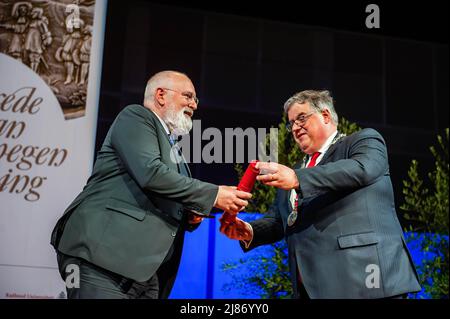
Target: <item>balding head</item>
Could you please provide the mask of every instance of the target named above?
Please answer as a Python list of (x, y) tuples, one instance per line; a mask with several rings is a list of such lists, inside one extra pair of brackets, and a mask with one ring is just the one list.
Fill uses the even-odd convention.
[(171, 88), (178, 81), (187, 81), (191, 82), (189, 78), (186, 74), (176, 71), (166, 70), (168, 71), (162, 71), (155, 74), (148, 80), (145, 91), (144, 98), (144, 106), (148, 107), (152, 109), (154, 108), (154, 96), (157, 88)]
[(193, 83), (186, 74), (175, 71), (163, 71), (155, 74), (149, 79), (146, 88), (144, 98), (144, 106), (158, 115), (167, 125), (170, 131), (179, 135), (187, 134), (192, 127), (192, 122), (191, 118), (197, 108), (198, 101)]

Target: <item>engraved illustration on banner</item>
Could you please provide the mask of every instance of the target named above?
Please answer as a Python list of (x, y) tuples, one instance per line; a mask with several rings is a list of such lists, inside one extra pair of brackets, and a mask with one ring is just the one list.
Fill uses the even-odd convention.
[(89, 67), (92, 37), (95, 0), (70, 0), (52, 1), (32, 0), (28, 1), (0, 0), (0, 52), (8, 55), (28, 66), (44, 80), (56, 96), (66, 120), (85, 116)]

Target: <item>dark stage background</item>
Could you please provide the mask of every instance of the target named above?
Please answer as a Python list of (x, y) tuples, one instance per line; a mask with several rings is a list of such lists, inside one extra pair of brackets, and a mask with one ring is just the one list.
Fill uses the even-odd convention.
[[(306, 89), (330, 89), (335, 99), (335, 106), (339, 115), (362, 126), (378, 129), (387, 141), (392, 178), (396, 194), (397, 208), (402, 202), (402, 182), (412, 159), (418, 159), (422, 171), (430, 171), (434, 165), (429, 146), (436, 143), (436, 135), (448, 126), (448, 28), (447, 9), (436, 4), (413, 8), (408, 1), (396, 8), (391, 4), (379, 2), (381, 17), (381, 30), (367, 29), (365, 25), (367, 3), (348, 2), (336, 4), (316, 3), (284, 5), (278, 2), (264, 5), (222, 4), (183, 4), (175, 2), (163, 3), (148, 1), (112, 1), (108, 4), (96, 149), (100, 148), (109, 127), (117, 114), (129, 103), (141, 103), (146, 82), (150, 75), (163, 69), (174, 69), (187, 73), (193, 81), (201, 102), (194, 118), (202, 120), (202, 128), (215, 127), (223, 131), (225, 127), (275, 127), (281, 119), (283, 102), (294, 93)], [(238, 184), (233, 164), (190, 164), (194, 177), (218, 184)]]

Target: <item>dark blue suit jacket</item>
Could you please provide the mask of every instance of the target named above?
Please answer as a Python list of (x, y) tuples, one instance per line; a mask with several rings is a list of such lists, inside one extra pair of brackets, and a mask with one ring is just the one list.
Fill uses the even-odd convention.
[(294, 225), (288, 226), (287, 219), (291, 211), (288, 191), (279, 190), (270, 214), (261, 219), (251, 223), (254, 231), (254, 238), (248, 250), (263, 244), (273, 243), (285, 237), (288, 243), (291, 277), (294, 287), (297, 288), (297, 265), (305, 288), (311, 298), (382, 298), (421, 290), (417, 274), (406, 245), (401, 227), (396, 214), (393, 190), (389, 172), (388, 159), (385, 141), (379, 133), (372, 129), (365, 129), (346, 137), (342, 137), (330, 147), (318, 165), (312, 168), (295, 169), (300, 185), (299, 196), (298, 217)]

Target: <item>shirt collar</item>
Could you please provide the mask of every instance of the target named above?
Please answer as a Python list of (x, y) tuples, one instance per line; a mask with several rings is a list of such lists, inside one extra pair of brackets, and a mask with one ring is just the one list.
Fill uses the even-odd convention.
[(170, 135), (170, 131), (166, 123), (159, 117), (157, 113), (152, 110), (151, 110), (156, 116), (159, 120), (167, 134), (168, 135)]
[[(336, 136), (338, 132), (337, 129), (334, 133), (329, 136), (329, 137), (318, 151), (320, 153), (316, 160), (316, 165), (318, 165), (320, 161), (321, 161), (325, 154), (332, 144), (334, 139)], [(312, 158), (312, 154), (304, 158), (305, 163), (302, 165), (306, 167), (308, 165)]]
[(326, 153), (327, 149), (328, 150), (332, 143), (334, 139), (338, 132), (337, 130), (332, 134), (331, 134), (322, 146), (322, 147), (317, 151), (321, 153), (321, 155)]

